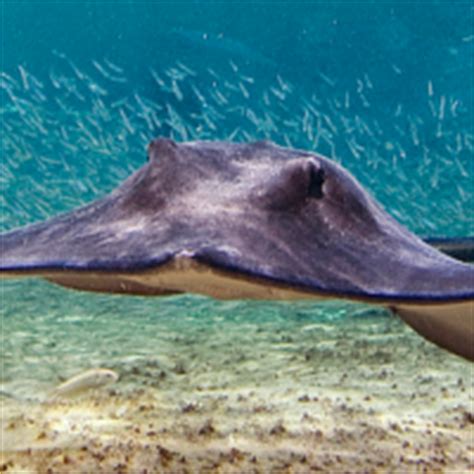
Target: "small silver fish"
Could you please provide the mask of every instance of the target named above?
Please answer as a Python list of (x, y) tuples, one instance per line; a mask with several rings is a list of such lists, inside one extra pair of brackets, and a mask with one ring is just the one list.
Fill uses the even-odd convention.
[(116, 372), (108, 369), (98, 368), (94, 368), (81, 373), (67, 380), (53, 389), (49, 398), (54, 399), (60, 397), (69, 397), (76, 396), (86, 391), (96, 389), (115, 382), (118, 380), (119, 376)]

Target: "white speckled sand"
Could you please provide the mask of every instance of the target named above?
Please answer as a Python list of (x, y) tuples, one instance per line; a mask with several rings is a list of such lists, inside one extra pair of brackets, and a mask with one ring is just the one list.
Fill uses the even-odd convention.
[[(45, 321), (36, 316), (13, 317), (6, 313), (3, 319), (5, 358), (2, 389), (2, 454), (0, 469), (7, 472), (67, 473), (206, 472), (467, 472), (474, 469), (473, 365), (428, 344), (399, 321), (366, 307), (356, 308), (338, 304), (324, 306), (246, 303), (217, 303), (209, 300), (186, 298), (158, 304), (162, 316), (150, 317), (151, 300), (127, 300), (129, 315), (110, 316), (110, 299), (95, 299), (94, 317), (72, 304), (82, 299), (69, 300), (69, 314)], [(121, 375), (118, 383), (71, 398), (48, 400), (45, 393), (63, 378), (93, 366), (109, 367)]]

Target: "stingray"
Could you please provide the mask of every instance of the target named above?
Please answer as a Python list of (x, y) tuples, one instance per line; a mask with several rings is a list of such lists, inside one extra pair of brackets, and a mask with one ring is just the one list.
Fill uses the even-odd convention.
[[(249, 298), (274, 300), (339, 298), (381, 305), (391, 309), (423, 336), (440, 346), (469, 360), (474, 360), (474, 265), (454, 259), (425, 242), (393, 219), (346, 170), (336, 163), (314, 153), (280, 147), (268, 142), (243, 144), (203, 141), (178, 143), (159, 137), (148, 146), (148, 162), (108, 195), (74, 211), (0, 235), (0, 277), (41, 276), (54, 283), (79, 290), (146, 295), (167, 295), (186, 292), (202, 294), (221, 299)], [(459, 240), (457, 249), (463, 251), (473, 243)]]

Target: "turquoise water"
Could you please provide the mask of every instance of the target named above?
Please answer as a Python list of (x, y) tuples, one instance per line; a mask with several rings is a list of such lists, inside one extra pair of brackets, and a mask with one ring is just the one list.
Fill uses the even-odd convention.
[[(474, 32), (472, 26), (473, 6), (467, 2), (316, 2), (312, 3), (260, 2), (219, 3), (199, 2), (1, 2), (0, 114), (1, 118), (0, 201), (0, 227), (2, 231), (49, 217), (103, 196), (145, 162), (147, 142), (160, 135), (179, 140), (198, 139), (248, 141), (265, 138), (284, 145), (317, 151), (345, 165), (395, 218), (423, 237), (474, 235), (474, 142), (472, 96)], [(408, 340), (405, 353), (435, 367), (446, 354), (415, 336), (384, 310), (338, 302), (316, 303), (220, 302), (191, 295), (161, 299), (97, 295), (68, 291), (36, 280), (2, 283), (2, 390), (20, 400), (33, 399), (65, 378), (89, 367), (107, 366), (121, 373), (123, 388), (133, 382), (147, 386), (169, 389), (177, 375), (185, 374), (192, 390), (202, 387), (191, 373), (215, 373), (216, 387), (252, 387), (264, 382), (253, 374), (261, 359), (269, 371), (286, 373), (285, 364), (307, 352), (306, 364), (316, 359), (319, 364), (297, 366), (307, 386), (339, 356), (358, 359), (369, 371), (380, 363), (391, 367), (398, 359), (384, 348), (384, 341)], [(319, 328), (323, 333), (314, 336), (315, 352), (310, 348), (312, 332), (304, 327)], [(227, 347), (233, 347), (229, 363), (219, 366)], [(463, 375), (468, 368), (460, 362), (452, 366)], [(354, 354), (344, 344), (353, 340), (357, 350)], [(199, 346), (216, 358), (199, 356)], [(258, 349), (250, 354), (253, 339)], [(237, 363), (245, 366), (235, 373)]]
[(266, 3), (228, 5), (202, 2), (170, 3), (80, 3), (3, 2), (1, 102), (2, 127), (1, 166), (1, 229), (6, 229), (52, 215), (105, 194), (144, 162), (146, 144), (159, 134), (180, 140), (203, 139), (230, 139), (242, 142), (264, 137), (285, 145), (316, 150), (341, 162), (378, 198), (393, 215), (415, 232), (424, 235), (472, 235), (473, 231), (473, 196), (472, 64), (473, 44), (470, 5), (365, 3), (306, 4)]

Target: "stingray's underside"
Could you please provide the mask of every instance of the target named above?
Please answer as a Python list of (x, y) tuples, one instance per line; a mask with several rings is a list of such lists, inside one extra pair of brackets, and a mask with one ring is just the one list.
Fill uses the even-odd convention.
[(431, 341), (449, 350), (470, 360), (474, 360), (474, 347), (472, 343), (474, 301), (468, 298), (420, 298), (416, 296), (384, 295), (376, 295), (357, 292), (340, 293), (336, 290), (313, 288), (293, 282), (285, 282), (278, 279), (254, 275), (233, 269), (223, 268), (185, 256), (178, 256), (167, 259), (155, 267), (130, 270), (98, 270), (47, 269), (12, 272), (9, 276), (25, 276), (30, 273), (36, 276), (41, 276), (54, 283), (70, 288), (87, 291), (153, 296), (163, 296), (184, 293), (204, 294), (219, 299), (238, 299), (287, 300), (344, 298), (356, 302), (369, 303), (384, 306), (397, 312), (405, 321)]
[(422, 241), (396, 222), (339, 166), (321, 157), (296, 150), (283, 149), (270, 144), (189, 143), (180, 145), (160, 139), (150, 146), (150, 161), (111, 194), (85, 207), (41, 223), (0, 235), (0, 277), (39, 276), (64, 286), (83, 290), (146, 295), (165, 295), (186, 292), (203, 294), (222, 299), (245, 298), (267, 299), (340, 298), (379, 304), (395, 309), (402, 318), (427, 338), (459, 355), (474, 361), (474, 267), (452, 259)]

